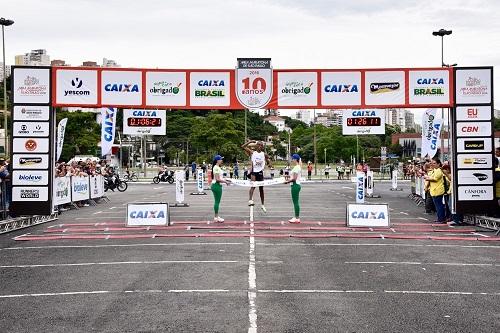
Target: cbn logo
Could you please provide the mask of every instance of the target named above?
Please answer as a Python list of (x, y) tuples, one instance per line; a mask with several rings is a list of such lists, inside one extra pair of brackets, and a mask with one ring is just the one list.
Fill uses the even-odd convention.
[(139, 89), (137, 84), (112, 84), (110, 83), (105, 85), (105, 91), (112, 92), (139, 92)]
[(133, 211), (129, 213), (130, 218), (134, 219), (151, 218), (157, 218), (157, 219), (161, 218), (165, 218), (165, 212), (161, 210), (159, 211), (151, 211), (146, 210), (142, 211)]

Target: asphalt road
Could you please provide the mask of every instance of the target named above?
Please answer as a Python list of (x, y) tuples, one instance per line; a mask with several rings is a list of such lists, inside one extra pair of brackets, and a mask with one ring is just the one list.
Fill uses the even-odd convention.
[[(222, 227), (206, 223), (212, 219), (212, 196), (185, 196), (190, 207), (171, 208), (172, 229), (131, 231), (124, 226), (126, 202), (155, 201), (174, 202), (174, 185), (131, 185), (126, 193), (109, 193), (110, 202), (63, 213), (59, 220), (0, 236), (0, 332), (500, 332), (500, 241), (483, 241), (494, 236), (490, 231), (468, 228), (431, 227), (434, 217), (427, 215), (408, 198), (409, 183), (402, 183), (403, 192), (389, 191), (390, 183), (377, 183), (374, 191), (383, 197), (368, 201), (389, 203), (394, 230), (388, 232), (408, 239), (357, 238), (381, 234), (368, 231), (294, 229), (282, 222), (293, 216), (288, 186), (266, 187), (267, 214), (261, 212), (257, 203), (255, 224), (248, 223), (247, 189), (233, 186), (224, 187), (221, 214), (227, 220)], [(341, 227), (345, 220), (345, 204), (354, 201), (354, 185), (348, 182), (303, 184), (301, 195), (303, 229), (309, 225)], [(440, 234), (450, 240), (422, 240), (417, 236)], [(125, 236), (120, 239), (84, 239), (92, 235)], [(70, 235), (73, 239), (47, 239), (43, 236)], [(157, 232), (181, 237), (149, 237)], [(194, 191), (194, 184), (187, 184), (187, 193)], [(22, 235), (29, 241), (17, 241), (13, 238)], [(340, 238), (331, 236), (336, 233), (344, 235)]]

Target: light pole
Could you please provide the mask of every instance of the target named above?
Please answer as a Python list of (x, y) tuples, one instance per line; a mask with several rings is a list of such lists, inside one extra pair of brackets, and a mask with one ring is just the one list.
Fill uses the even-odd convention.
[(326, 158), (327, 148), (324, 148), (324, 162), (326, 167), (327, 161), (326, 163)]
[(6, 80), (7, 76), (6, 69), (5, 44), (4, 29), (5, 26), (10, 26), (15, 23), (13, 20), (2, 18), (0, 18), (0, 24), (2, 27), (2, 34), (3, 56), (3, 88), (4, 110), (4, 151), (6, 156), (8, 156), (8, 148), (7, 123), (7, 103)]
[(317, 152), (316, 133), (316, 114), (314, 109), (314, 114), (313, 125), (314, 127), (313, 138), (314, 136), (313, 141), (314, 157), (313, 161), (315, 168), (315, 170), (314, 175), (317, 176)]
[[(452, 30), (440, 29), (440, 30), (432, 32), (433, 36), (437, 36), (441, 37), (441, 67), (449, 67), (451, 66), (445, 64), (444, 61), (444, 36), (452, 34)], [(444, 130), (442, 130), (441, 133), (441, 159), (444, 160)], [(442, 108), (442, 120), (444, 124), (444, 108)], [(450, 130), (449, 125), (449, 114), (448, 116), (448, 124), (447, 128), (448, 132), (448, 134)], [(448, 150), (449, 148), (449, 143), (448, 145)], [(448, 135), (449, 138), (449, 134)]]

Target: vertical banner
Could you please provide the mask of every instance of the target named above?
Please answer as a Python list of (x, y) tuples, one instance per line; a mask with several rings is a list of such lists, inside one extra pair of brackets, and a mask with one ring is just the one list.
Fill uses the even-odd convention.
[(104, 156), (111, 152), (112, 146), (114, 142), (115, 136), (116, 118), (117, 108), (101, 108), (101, 122), (102, 120), (101, 127), (101, 156)]
[(63, 118), (59, 123), (57, 127), (56, 150), (56, 161), (58, 161), (61, 155), (64, 142), (64, 138), (66, 126), (68, 118)]
[(365, 191), (364, 184), (365, 176), (364, 172), (359, 172), (359, 170), (356, 174), (356, 203), (364, 203), (365, 201)]
[(427, 109), (424, 113), (422, 119), (422, 140), (421, 157), (424, 158), (428, 155), (430, 159), (434, 157), (437, 151), (442, 123), (442, 119), (437, 119), (437, 109)]
[(262, 108), (268, 104), (273, 94), (273, 76), (270, 58), (238, 58), (237, 60), (238, 66), (236, 70), (236, 96), (241, 105), (247, 108)]
[(367, 170), (367, 175), (366, 173), (367, 179), (367, 186), (366, 193), (369, 197), (373, 196), (373, 187), (374, 183), (373, 178), (373, 171), (369, 170)]
[(202, 169), (200, 167), (197, 171), (197, 189), (198, 193), (202, 193), (204, 189), (203, 187), (204, 181), (204, 174)]
[(398, 170), (396, 169), (395, 168), (392, 172), (392, 189), (395, 190), (397, 189), (398, 185)]
[(183, 203), (184, 199), (185, 199), (184, 190), (184, 172), (181, 170), (177, 170), (175, 173), (175, 178), (176, 198), (176, 202), (179, 203)]

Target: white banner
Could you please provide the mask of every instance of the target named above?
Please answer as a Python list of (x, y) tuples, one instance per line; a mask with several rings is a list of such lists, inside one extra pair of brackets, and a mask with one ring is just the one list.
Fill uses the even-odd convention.
[(102, 70), (101, 75), (101, 96), (103, 105), (117, 106), (124, 105), (134, 105), (138, 106), (142, 104), (142, 93), (143, 89), (142, 78), (142, 72), (138, 70), (133, 71), (131, 70), (128, 71)]
[(395, 168), (392, 172), (392, 189), (397, 189), (398, 183), (397, 185), (398, 181), (398, 170), (396, 169)]
[(356, 175), (356, 203), (364, 203), (365, 201), (365, 193), (364, 182), (365, 176), (364, 172), (357, 172)]
[(367, 172), (367, 188), (366, 192), (367, 196), (372, 196), (373, 194), (373, 187), (374, 183), (373, 178), (373, 171), (369, 170)]
[(185, 175), (184, 171), (178, 169), (175, 173), (175, 177), (176, 197), (176, 201), (177, 203), (181, 203), (185, 200), (184, 187), (184, 180)]
[(101, 156), (104, 156), (111, 152), (112, 146), (114, 142), (115, 136), (116, 118), (117, 112), (117, 108), (102, 108), (101, 111)]
[(201, 168), (197, 170), (197, 189), (198, 193), (199, 193), (203, 192), (204, 188), (203, 189), (204, 179), (204, 174), (202, 169)]
[(71, 202), (71, 191), (70, 189), (71, 185), (71, 181), (69, 176), (65, 176), (67, 177), (56, 177), (54, 180), (54, 184), (53, 197), (54, 205), (60, 205), (65, 204)]
[(272, 186), (270, 185), (273, 185), (284, 184), (286, 180), (285, 179), (284, 177), (279, 177), (281, 178), (267, 179), (269, 180), (259, 181), (242, 180), (238, 179), (231, 179), (231, 183), (238, 186), (249, 187)]
[[(25, 103), (42, 104), (48, 104), (50, 100), (50, 68), (15, 68), (13, 71), (13, 75), (14, 81), (12, 90), (14, 103), (19, 104)], [(38, 106), (34, 107), (38, 109)]]
[(321, 72), (321, 103), (323, 106), (350, 105), (361, 105), (361, 72), (357, 71), (351, 72)]
[(84, 105), (90, 105), (97, 104), (98, 71), (94, 69), (66, 69), (58, 68), (56, 71), (56, 103), (59, 104)]
[(190, 72), (190, 106), (229, 106), (230, 102), (231, 84), (229, 71), (227, 72)]
[(368, 106), (384, 106), (405, 104), (405, 93), (406, 89), (405, 84), (405, 71), (365, 71), (365, 104)]
[(146, 105), (165, 106), (186, 106), (186, 93), (187, 89), (186, 76), (186, 72), (170, 72), (157, 71), (153, 72), (146, 72)]
[(277, 87), (278, 91), (277, 92), (278, 106), (314, 106), (318, 104), (318, 74), (315, 72), (280, 72), (277, 76), (278, 83)]
[(90, 198), (93, 199), (102, 197), (104, 194), (104, 177), (101, 175), (97, 175), (93, 176), (90, 176)]
[(84, 177), (77, 177), (73, 176), (72, 178), (71, 176), (71, 197), (73, 202), (77, 201), (86, 200), (90, 198), (89, 183), (89, 178), (88, 176)]
[(439, 140), (441, 128), (441, 124), (442, 120), (437, 118), (437, 109), (427, 109), (424, 113), (422, 117), (422, 141), (421, 156), (426, 157), (427, 155), (431, 158), (435, 156), (437, 149), (439, 145)]
[(66, 126), (68, 118), (63, 118), (59, 123), (57, 127), (56, 149), (56, 161), (58, 161), (61, 155), (64, 142), (64, 138)]
[(347, 210), (347, 225), (350, 227), (390, 227), (389, 213), (387, 204), (379, 204), (375, 205), (371, 204), (349, 204)]
[(409, 100), (410, 104), (421, 105), (448, 104), (450, 100), (450, 93), (449, 70), (409, 70)]
[(273, 76), (271, 68), (238, 68), (236, 71), (236, 96), (241, 105), (247, 108), (262, 108), (268, 104), (272, 96), (273, 90)]
[(127, 226), (152, 225), (168, 225), (168, 203), (129, 203), (127, 206)]

